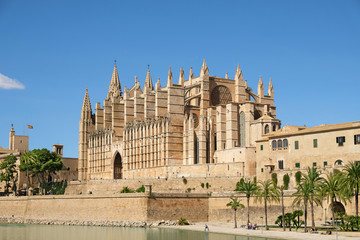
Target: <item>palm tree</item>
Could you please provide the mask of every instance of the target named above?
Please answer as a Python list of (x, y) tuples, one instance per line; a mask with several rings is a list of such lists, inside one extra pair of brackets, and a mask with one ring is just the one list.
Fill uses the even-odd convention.
[(353, 161), (344, 166), (344, 171), (345, 175), (343, 181), (342, 180), (343, 189), (345, 189), (350, 193), (355, 195), (355, 201), (356, 215), (358, 218), (358, 199), (360, 184), (360, 166), (359, 162), (355, 162)]
[(312, 189), (312, 188), (308, 182), (304, 182), (300, 184), (299, 184), (296, 189), (298, 191), (293, 194), (294, 198), (295, 197), (293, 201), (293, 205), (295, 205), (300, 206), (303, 201), (304, 204), (304, 213), (305, 223), (304, 231), (307, 232), (307, 210), (308, 204), (310, 197)]
[[(284, 209), (284, 190), (288, 190), (289, 184), (290, 179), (288, 174), (287, 174), (283, 176), (283, 185), (277, 188), (280, 190), (281, 197), (282, 213), (282, 222), (284, 223), (285, 218)], [(283, 231), (287, 230), (285, 229), (285, 225), (283, 223)]]
[(264, 200), (265, 212), (265, 226), (268, 231), (267, 216), (267, 202), (275, 201), (278, 202), (279, 200), (279, 192), (278, 190), (271, 180), (267, 180), (265, 181), (259, 181), (260, 183), (257, 193), (257, 200), (261, 201)]
[(231, 201), (225, 205), (231, 207), (234, 211), (235, 229), (236, 227), (237, 229), (237, 223), (236, 212), (238, 208), (245, 208), (245, 206), (239, 202), (241, 201), (236, 198), (231, 198)]
[(247, 201), (247, 220), (248, 224), (250, 222), (249, 215), (249, 207), (250, 197), (255, 195), (258, 189), (257, 184), (255, 181), (251, 182), (250, 180), (246, 180), (246, 182), (243, 178), (237, 183), (236, 190), (237, 191), (246, 195)]
[(300, 180), (303, 182), (307, 182), (311, 188), (309, 203), (310, 202), (311, 211), (312, 227), (315, 227), (314, 212), (314, 203), (316, 203), (316, 205), (321, 205), (320, 189), (319, 187), (323, 180), (322, 176), (320, 178), (321, 172), (319, 171), (314, 167), (310, 168), (311, 167), (308, 167), (307, 172), (308, 173), (302, 176), (304, 177)]
[(323, 197), (327, 198), (327, 200), (330, 200), (332, 213), (332, 223), (334, 226), (334, 222), (335, 216), (334, 209), (335, 203), (339, 200), (345, 203), (348, 197), (347, 195), (341, 186), (342, 176), (343, 178), (343, 173), (339, 171), (339, 172), (327, 174), (326, 177), (320, 187), (321, 187), (321, 193)]

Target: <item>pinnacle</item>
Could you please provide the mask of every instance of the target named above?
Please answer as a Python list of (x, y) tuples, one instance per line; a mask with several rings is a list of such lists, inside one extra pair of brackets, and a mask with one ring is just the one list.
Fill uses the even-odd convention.
[(169, 67), (168, 77), (167, 82), (167, 87), (172, 86), (173, 85), (173, 81), (171, 67)]
[(150, 74), (150, 70), (148, 69), (145, 82), (144, 87), (148, 88), (148, 89), (152, 90), (154, 89), (153, 86)]
[(91, 106), (89, 97), (88, 93), (88, 89), (86, 87), (86, 90), (83, 103), (82, 110), (83, 111), (88, 111), (90, 110), (91, 112)]
[(209, 75), (209, 72), (208, 67), (206, 63), (205, 59), (204, 59), (202, 67), (201, 66), (200, 76), (207, 75)]
[(111, 98), (115, 98), (120, 97), (122, 93), (121, 90), (121, 85), (119, 79), (117, 68), (116, 64), (115, 63), (112, 76), (111, 81), (109, 85), (109, 89), (107, 97), (107, 101), (108, 100)]
[(181, 67), (180, 72), (179, 79), (179, 83), (182, 87), (184, 84), (184, 71), (182, 67)]

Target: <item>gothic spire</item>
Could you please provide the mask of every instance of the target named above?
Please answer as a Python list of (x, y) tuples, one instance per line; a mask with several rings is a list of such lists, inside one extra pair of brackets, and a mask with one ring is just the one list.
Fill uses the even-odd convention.
[(242, 74), (242, 70), (240, 68), (239, 63), (238, 65), (235, 73), (235, 78), (233, 79), (237, 82), (239, 83), (237, 84), (244, 85), (243, 75)]
[(170, 66), (169, 69), (167, 81), (167, 87), (169, 87), (173, 85), (173, 80), (171, 68)]
[(146, 88), (150, 90), (151, 90), (155, 89), (153, 87), (152, 80), (150, 74), (150, 70), (148, 69), (145, 82), (144, 86), (144, 90)]
[(119, 79), (117, 68), (116, 64), (115, 63), (112, 76), (111, 81), (109, 85), (109, 89), (108, 94), (106, 100), (108, 100), (120, 97), (122, 95), (120, 82)]
[(192, 78), (194, 77), (192, 67), (190, 67), (189, 78), (189, 82), (191, 86), (192, 83)]
[(179, 85), (184, 86), (184, 71), (182, 67), (181, 67), (180, 71), (179, 80)]
[(88, 89), (86, 87), (86, 90), (83, 103), (82, 110), (83, 111), (91, 111), (91, 105), (88, 93)]
[(274, 90), (271, 78), (270, 77), (268, 88), (268, 96), (269, 96), (273, 97), (274, 93)]
[(207, 65), (205, 59), (204, 59), (202, 67), (201, 66), (200, 76), (209, 76), (209, 70)]
[(258, 86), (258, 95), (261, 97), (265, 96), (264, 95), (264, 87), (261, 75), (260, 76)]
[(161, 89), (160, 78), (158, 78), (156, 85), (155, 83), (155, 88), (156, 90), (160, 90)]

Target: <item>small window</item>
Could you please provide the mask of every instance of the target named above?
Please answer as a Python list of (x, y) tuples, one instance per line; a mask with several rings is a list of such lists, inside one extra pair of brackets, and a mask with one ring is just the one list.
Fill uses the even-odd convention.
[(315, 162), (313, 162), (313, 167), (316, 167), (317, 165), (317, 163)]
[(354, 135), (354, 144), (357, 145), (355, 144), (360, 144), (360, 134), (358, 135)]
[(263, 149), (263, 145), (260, 145), (260, 149), (262, 152)]
[(288, 141), (289, 140), (285, 139), (283, 141), (283, 148), (286, 149), (288, 148)]
[(275, 140), (272, 141), (272, 146), (273, 150), (276, 150), (277, 146), (277, 141)]
[(313, 148), (317, 148), (318, 146), (318, 144), (316, 143), (318, 143), (317, 140), (318, 139), (313, 139)]
[(343, 145), (345, 141), (345, 136), (340, 136), (342, 137), (336, 137), (336, 143), (338, 143), (338, 146), (343, 146)]
[(283, 160), (280, 160), (278, 161), (279, 169), (284, 169), (284, 165)]
[(282, 148), (282, 140), (278, 140), (278, 149), (281, 150)]
[(324, 167), (328, 166), (327, 165), (327, 161), (324, 161)]
[(276, 130), (276, 125), (274, 123), (273, 128), (274, 133)]
[(264, 170), (265, 169), (261, 168), (261, 172), (264, 172)]
[(295, 149), (299, 149), (299, 141), (295, 141)]
[(298, 168), (300, 168), (300, 163), (295, 163), (295, 167)]

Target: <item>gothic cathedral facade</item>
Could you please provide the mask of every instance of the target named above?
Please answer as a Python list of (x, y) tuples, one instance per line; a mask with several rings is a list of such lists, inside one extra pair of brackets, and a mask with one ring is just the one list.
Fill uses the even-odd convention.
[(210, 76), (208, 67), (204, 59), (199, 76), (194, 75), (191, 67), (187, 81), (181, 67), (178, 83), (174, 83), (171, 68), (169, 69), (166, 87), (161, 87), (159, 79), (154, 86), (148, 69), (145, 83), (142, 89), (137, 78), (133, 87), (122, 92), (116, 65), (114, 67), (108, 93), (102, 105), (96, 102), (94, 114), (91, 105), (87, 89), (86, 91), (79, 126), (79, 160), (78, 165), (79, 179), (118, 179), (196, 177), (252, 176), (256, 175), (256, 140), (261, 139), (263, 135), (280, 129), (281, 122), (276, 118), (276, 108), (274, 104), (274, 89), (270, 78), (267, 94), (265, 94), (264, 84), (260, 76), (256, 93), (249, 87), (243, 77), (242, 72), (238, 65), (233, 81), (226, 73), (225, 78), (214, 76)]

